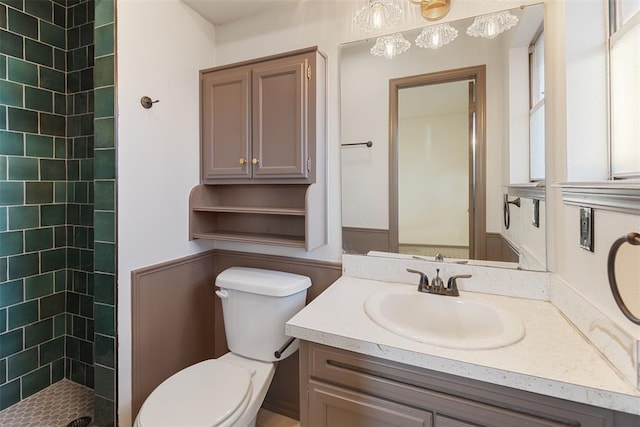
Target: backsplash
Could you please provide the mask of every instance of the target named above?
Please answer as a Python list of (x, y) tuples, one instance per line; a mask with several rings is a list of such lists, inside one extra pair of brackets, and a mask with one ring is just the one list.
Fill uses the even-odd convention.
[(578, 292), (557, 276), (552, 275), (551, 288), (551, 303), (559, 309), (588, 340), (609, 360), (614, 368), (628, 381), (640, 391), (640, 363), (637, 356), (640, 351), (640, 341), (636, 340), (595, 307)]
[(440, 277), (445, 281), (454, 274), (472, 274), (471, 278), (458, 280), (459, 289), (465, 291), (486, 293), (542, 300), (549, 300), (549, 274), (545, 272), (525, 271), (509, 268), (504, 268), (442, 262), (436, 262), (419, 259), (405, 259), (394, 256), (393, 258), (378, 256), (343, 255), (343, 274), (347, 276), (384, 281), (418, 284), (418, 276), (414, 273), (406, 272), (407, 268), (425, 272), (431, 281), (436, 275), (436, 269), (440, 269)]

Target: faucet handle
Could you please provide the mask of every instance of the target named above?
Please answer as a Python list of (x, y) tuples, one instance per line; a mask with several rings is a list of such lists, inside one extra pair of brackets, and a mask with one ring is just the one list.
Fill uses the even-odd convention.
[(429, 285), (429, 280), (427, 276), (424, 272), (407, 268), (406, 271), (412, 273), (418, 274), (420, 275), (420, 279), (418, 287), (418, 291), (422, 292), (426, 291)]
[(459, 293), (457, 285), (457, 279), (466, 278), (470, 278), (473, 276), (469, 274), (464, 274), (466, 275), (455, 275), (449, 278), (447, 284), (447, 294), (451, 296), (459, 296)]

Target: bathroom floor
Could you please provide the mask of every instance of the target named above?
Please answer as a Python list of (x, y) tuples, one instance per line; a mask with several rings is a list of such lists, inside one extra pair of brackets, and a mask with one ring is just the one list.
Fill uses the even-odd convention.
[(299, 427), (300, 425), (299, 421), (294, 419), (289, 418), (279, 414), (273, 413), (264, 409), (260, 409), (257, 418), (256, 423), (256, 427)]
[(86, 416), (93, 418), (94, 410), (94, 391), (69, 380), (63, 379), (15, 405), (0, 412), (0, 426), (41, 427), (65, 427), (72, 421), (78, 418)]

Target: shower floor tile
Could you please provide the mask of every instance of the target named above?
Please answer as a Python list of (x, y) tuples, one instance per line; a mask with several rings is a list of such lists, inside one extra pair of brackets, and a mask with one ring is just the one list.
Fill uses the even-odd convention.
[(0, 426), (41, 427), (65, 427), (73, 420), (85, 416), (94, 417), (94, 390), (83, 386), (69, 380), (63, 379), (15, 405), (0, 412)]

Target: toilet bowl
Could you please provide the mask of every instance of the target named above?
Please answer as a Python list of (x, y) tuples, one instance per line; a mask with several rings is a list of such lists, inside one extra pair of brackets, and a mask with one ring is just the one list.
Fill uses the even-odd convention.
[(304, 306), (307, 288), (311, 285), (310, 279), (304, 276), (268, 270), (233, 267), (221, 272), (215, 281), (219, 289), (216, 293), (222, 300), (223, 313), (229, 352), (219, 358), (206, 360), (181, 370), (164, 381), (147, 397), (136, 418), (134, 427), (205, 427), (221, 426), (253, 427), (260, 407), (274, 376), (277, 360), (290, 356), (298, 347), (297, 341), (281, 352), (280, 358), (274, 354), (288, 339), (284, 333), (284, 324)]

